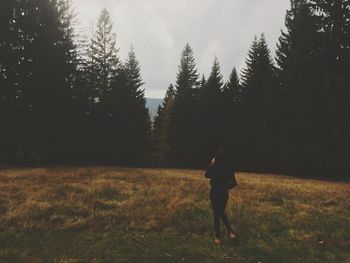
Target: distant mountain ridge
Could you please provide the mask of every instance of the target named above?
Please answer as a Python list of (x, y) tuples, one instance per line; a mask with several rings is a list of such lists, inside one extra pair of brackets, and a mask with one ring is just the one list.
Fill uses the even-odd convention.
[(149, 110), (150, 115), (152, 122), (154, 118), (156, 116), (159, 105), (161, 105), (163, 101), (163, 99), (157, 98), (146, 98), (146, 106)]

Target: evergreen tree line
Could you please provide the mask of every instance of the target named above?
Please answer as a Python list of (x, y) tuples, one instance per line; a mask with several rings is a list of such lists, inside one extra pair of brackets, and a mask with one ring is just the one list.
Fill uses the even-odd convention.
[(350, 175), (350, 84), (348, 71), (350, 67), (349, 40), (350, 7), (349, 0), (292, 0), (285, 19), (286, 29), (282, 31), (277, 47), (276, 56), (272, 57), (263, 34), (254, 40), (249, 50), (244, 68), (240, 73), (234, 68), (228, 80), (223, 81), (219, 61), (215, 57), (209, 77), (199, 75), (192, 48), (187, 44), (183, 50), (175, 84), (169, 86), (164, 100), (152, 125), (147, 108), (139, 62), (132, 47), (126, 61), (120, 61), (116, 35), (112, 33), (113, 24), (107, 10), (103, 9), (93, 34), (77, 43), (74, 24), (75, 16), (69, 0), (1, 0), (0, 8), (0, 162), (6, 164), (87, 163), (102, 163), (120, 165), (148, 165), (176, 167), (204, 167), (217, 149), (223, 145), (231, 151), (237, 169), (244, 170), (291, 173), (331, 177)]
[(69, 0), (2, 0), (0, 4), (0, 118), (1, 125), (0, 136), (0, 161), (4, 164), (43, 164), (66, 163), (110, 163), (122, 165), (143, 165), (149, 162), (151, 124), (142, 87), (143, 83), (140, 72), (140, 66), (132, 47), (125, 63), (119, 59), (116, 43), (116, 35), (112, 33), (112, 22), (106, 8), (102, 12), (92, 36), (78, 42), (74, 27), (75, 16)]
[(259, 38), (255, 38), (249, 50), (244, 68), (239, 74), (234, 67), (227, 83), (223, 81), (218, 60), (215, 58), (209, 78), (200, 78), (196, 68), (193, 51), (188, 44), (183, 51), (175, 85), (170, 85), (163, 103), (159, 108), (152, 134), (152, 159), (156, 164), (164, 166), (197, 167), (205, 166), (218, 148), (222, 146), (230, 150), (237, 168), (241, 170), (276, 172), (313, 176), (339, 177), (348, 178), (350, 173), (350, 82), (349, 78), (350, 58), (349, 28), (350, 20), (350, 0), (291, 0), (291, 5), (285, 17), (285, 29), (281, 33), (277, 46), (276, 57), (272, 58), (263, 33)]

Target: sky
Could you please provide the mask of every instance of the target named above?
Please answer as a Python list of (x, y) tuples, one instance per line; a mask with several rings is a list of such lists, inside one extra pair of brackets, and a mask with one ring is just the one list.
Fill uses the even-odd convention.
[(108, 9), (113, 21), (113, 30), (117, 35), (117, 45), (119, 49), (119, 57), (124, 61), (132, 45), (140, 63), (146, 97), (163, 98), (170, 83), (175, 83), (181, 52), (186, 43), (190, 44), (194, 51), (198, 72), (208, 77), (215, 55), (219, 60), (225, 81), (228, 77), (234, 66), (240, 71), (244, 66), (247, 53), (255, 35), (265, 34), (273, 56), (281, 30), (284, 28), (284, 19), (286, 11), (289, 7), (289, 0), (73, 0), (73, 5), (78, 16), (78, 28), (91, 33), (92, 26), (96, 24), (101, 11), (104, 7)]

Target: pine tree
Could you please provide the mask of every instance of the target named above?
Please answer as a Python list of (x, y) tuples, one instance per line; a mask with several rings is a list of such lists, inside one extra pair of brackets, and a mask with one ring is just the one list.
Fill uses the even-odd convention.
[(80, 116), (80, 121), (77, 122), (78, 127), (76, 131), (79, 135), (76, 141), (76, 149), (81, 151), (75, 155), (80, 159), (79, 162), (88, 162), (97, 161), (96, 157), (100, 155), (98, 150), (100, 143), (96, 142), (100, 130), (97, 121), (99, 119), (98, 108), (100, 102), (99, 89), (100, 85), (98, 80), (99, 70), (94, 55), (95, 43), (91, 40), (93, 37), (93, 32), (90, 37), (86, 36), (78, 36), (83, 39), (79, 40), (79, 60), (78, 71), (76, 77), (75, 85), (73, 91), (73, 98), (74, 104)]
[(242, 71), (241, 76), (243, 92), (244, 90), (245, 92), (248, 86), (252, 86), (253, 81), (256, 81), (252, 78), (254, 77), (254, 72), (257, 66), (257, 60), (256, 62), (258, 55), (258, 41), (256, 35), (251, 45), (250, 49), (249, 49), (246, 61), (246, 66)]
[(350, 78), (347, 72), (350, 65), (350, 11), (350, 0), (341, 0), (337, 1), (333, 0), (318, 0), (313, 3), (312, 8), (317, 15), (320, 30), (322, 37), (322, 50), (323, 64), (322, 81), (326, 87), (326, 95), (330, 100), (334, 107), (338, 107), (341, 111), (350, 112), (350, 108), (347, 103), (350, 97), (349, 88)]
[(213, 155), (222, 144), (223, 132), (227, 127), (227, 122), (225, 121), (223, 111), (224, 102), (222, 94), (223, 80), (218, 59), (215, 57), (210, 75), (205, 85), (201, 87), (199, 102), (199, 109), (200, 115), (198, 115), (198, 126), (200, 131), (197, 136), (198, 161), (198, 165), (205, 166), (208, 161), (208, 156)]
[(136, 100), (138, 102), (139, 102), (143, 107), (146, 102), (144, 94), (144, 89), (140, 89), (143, 84), (144, 86), (144, 82), (142, 80), (140, 70), (141, 72), (140, 66), (135, 54), (134, 50), (135, 49), (131, 46), (126, 63), (125, 64), (125, 68), (127, 76), (127, 85), (129, 89), (131, 94)]
[(23, 111), (19, 105), (19, 96), (21, 93), (21, 86), (13, 84), (18, 82), (18, 77), (16, 68), (18, 64), (19, 56), (15, 43), (19, 43), (18, 30), (16, 22), (14, 18), (14, 11), (16, 7), (16, 2), (14, 1), (9, 0), (0, 2), (0, 122), (2, 123), (2, 127), (0, 130), (0, 162), (5, 163), (9, 163), (15, 160), (18, 145), (21, 138), (19, 131), (23, 129), (24, 118)]
[[(72, 91), (74, 75), (76, 74), (75, 53), (75, 46), (72, 38), (70, 17), (65, 16), (69, 10), (69, 6), (67, 2), (63, 7), (64, 1), (39, 1), (28, 10), (28, 15), (32, 20), (37, 22), (34, 35), (39, 34), (33, 47), (27, 47), (34, 61), (39, 61), (38, 68), (33, 70), (33, 66), (29, 66), (33, 72), (33, 90), (28, 90), (28, 98), (32, 98), (31, 102), (31, 113), (33, 117), (34, 137), (34, 141), (40, 141), (39, 146), (34, 145), (34, 149), (38, 147), (37, 152), (42, 155), (42, 158), (51, 162), (67, 160), (71, 138), (71, 134), (67, 127), (71, 126), (74, 120), (71, 119), (72, 113)], [(25, 31), (32, 32), (32, 28), (26, 28)], [(34, 50), (41, 50), (39, 54)]]
[[(107, 162), (119, 160), (120, 158), (113, 155), (114, 151), (112, 147), (116, 145), (111, 138), (114, 136), (111, 134), (117, 130), (118, 121), (111, 122), (111, 117), (116, 120), (116, 104), (112, 101), (116, 98), (115, 93), (116, 79), (121, 80), (124, 73), (118, 55), (118, 50), (116, 47), (116, 36), (112, 31), (114, 27), (107, 9), (103, 8), (97, 23), (97, 28), (95, 32), (92, 32), (92, 36), (85, 50), (83, 65), (83, 75), (86, 88), (82, 87), (82, 93), (87, 95), (88, 110), (87, 121), (88, 134), (86, 134), (89, 142), (86, 152), (91, 159), (96, 161)], [(124, 82), (120, 87), (125, 86)]]
[(242, 73), (243, 87), (243, 100), (244, 104), (242, 108), (244, 116), (244, 124), (242, 124), (246, 130), (246, 145), (250, 152), (250, 157), (245, 157), (255, 160), (250, 164), (257, 169), (262, 169), (266, 167), (269, 159), (272, 158), (268, 145), (273, 135), (269, 133), (269, 127), (271, 120), (273, 101), (272, 99), (275, 92), (274, 75), (274, 66), (264, 35), (262, 34), (259, 40), (255, 38), (248, 54), (245, 68)]
[(104, 105), (106, 114), (105, 117), (106, 118), (105, 122), (104, 147), (103, 151), (105, 152), (107, 162), (122, 165), (126, 165), (131, 161), (135, 161), (130, 156), (130, 152), (129, 141), (133, 139), (134, 134), (130, 123), (138, 120), (134, 120), (135, 114), (133, 109), (135, 104), (131, 102), (131, 93), (127, 84), (128, 80), (127, 72), (125, 66), (121, 62), (116, 75), (112, 81), (110, 90), (105, 97), (103, 105)]
[(173, 85), (171, 84), (168, 89), (162, 104), (159, 107), (154, 121), (154, 125), (152, 133), (152, 143), (153, 147), (152, 156), (152, 160), (154, 164), (162, 166), (166, 166), (170, 164), (170, 157), (169, 155), (171, 151), (171, 146), (169, 140), (169, 135), (172, 121), (172, 117), (174, 104), (175, 91)]
[(234, 67), (230, 75), (229, 79), (225, 84), (223, 88), (223, 93), (224, 97), (228, 99), (231, 102), (238, 102), (242, 100), (242, 91), (240, 81), (236, 68)]
[(174, 164), (181, 166), (189, 166), (193, 165), (193, 161), (194, 151), (196, 147), (194, 140), (197, 134), (196, 123), (197, 112), (196, 111), (198, 99), (198, 75), (193, 52), (189, 44), (187, 44), (182, 52), (179, 69), (177, 76), (175, 88), (175, 99), (173, 113), (173, 118), (170, 136), (170, 141), (172, 152), (171, 154)]
[(250, 100), (255, 103), (261, 103), (265, 101), (267, 97), (271, 94), (273, 90), (272, 88), (274, 72), (274, 68), (273, 63), (269, 49), (268, 49), (264, 34), (262, 34), (259, 40), (255, 38), (248, 54), (248, 57), (246, 61), (246, 67), (242, 73), (242, 83), (245, 100)]
[(75, 67), (72, 62), (74, 58), (72, 52), (75, 48), (72, 41), (66, 33), (69, 27), (68, 20), (63, 18), (63, 12), (60, 8), (61, 2), (51, 1), (23, 1), (13, 1), (9, 10), (6, 25), (10, 30), (12, 37), (5, 35), (2, 41), (6, 43), (3, 47), (12, 47), (12, 52), (8, 53), (12, 58), (3, 60), (5, 72), (13, 72), (6, 77), (7, 85), (11, 90), (12, 95), (6, 92), (6, 97), (13, 100), (16, 110), (12, 111), (18, 115), (13, 118), (15, 123), (20, 124), (19, 131), (14, 151), (17, 160), (30, 162), (42, 160), (47, 161), (54, 161), (65, 158), (67, 154), (67, 146), (70, 134), (66, 128), (71, 123), (67, 116), (71, 116), (71, 89), (73, 84), (69, 81), (75, 73)]
[(223, 83), (223, 78), (220, 71), (220, 66), (217, 57), (215, 57), (212, 67), (211, 73), (206, 83), (200, 93), (201, 95), (201, 102), (206, 103), (212, 103), (215, 101), (214, 105), (216, 105), (221, 102), (220, 101), (222, 91)]
[(143, 83), (140, 70), (140, 66), (132, 47), (124, 65), (120, 64), (115, 76), (111, 83), (109, 91), (105, 95), (102, 100), (102, 104), (104, 115), (104, 132), (102, 141), (104, 146), (101, 150), (106, 157), (104, 159), (108, 162), (121, 165), (144, 165), (149, 162), (150, 156), (150, 139), (151, 125), (149, 113), (146, 107), (146, 99), (142, 87)]
[(282, 92), (278, 112), (281, 123), (279, 145), (285, 145), (278, 155), (278, 162), (286, 169), (293, 169), (293, 172), (302, 171), (311, 173), (314, 168), (317, 161), (320, 146), (325, 144), (321, 142), (329, 139), (324, 137), (320, 131), (321, 123), (328, 108), (327, 103), (326, 90), (323, 83), (322, 72), (322, 33), (320, 32), (319, 19), (315, 14), (309, 1), (303, 0), (291, 0), (291, 8), (287, 12), (285, 23), (286, 23), (286, 31), (282, 32), (276, 52), (277, 70), (278, 81)]
[[(257, 68), (258, 48), (259, 43), (256, 35), (249, 49), (246, 61), (246, 67), (242, 70), (241, 75), (242, 96), (242, 100), (243, 104), (240, 108), (240, 119), (242, 122), (240, 123), (241, 129), (246, 131), (244, 135), (238, 139), (245, 145), (243, 149), (240, 153), (241, 160), (240, 161), (240, 165), (241, 169), (246, 169), (253, 165), (256, 170), (258, 165), (256, 159), (258, 155), (255, 145), (257, 144), (256, 132), (252, 130), (255, 129), (254, 125), (255, 117), (254, 111), (255, 103), (250, 100), (253, 99), (254, 101), (254, 96), (249, 96), (248, 93), (252, 93), (249, 89), (252, 89), (252, 91), (256, 90), (259, 84), (254, 74)], [(254, 163), (252, 161), (253, 159)]]
[(197, 98), (198, 92), (197, 88), (198, 84), (198, 75), (196, 67), (195, 60), (192, 49), (189, 44), (186, 44), (181, 56), (180, 66), (179, 67), (179, 71), (177, 75), (176, 86), (176, 100), (179, 102), (186, 99), (191, 100), (196, 100)]
[(324, 96), (325, 103), (323, 116), (319, 120), (315, 131), (323, 131), (323, 136), (317, 144), (323, 144), (323, 146), (328, 151), (324, 151), (317, 161), (321, 162), (324, 165), (322, 169), (324, 173), (338, 174), (340, 176), (347, 176), (350, 171), (350, 166), (346, 160), (350, 158), (350, 152), (347, 146), (350, 142), (350, 109), (348, 101), (350, 100), (350, 78), (348, 72), (350, 65), (350, 0), (341, 0), (337, 1), (331, 0), (320, 0), (313, 2), (312, 8), (318, 19), (319, 33), (321, 36), (322, 45), (320, 46), (322, 66), (319, 70), (319, 81), (318, 86), (324, 90)]
[[(240, 114), (242, 111), (242, 88), (240, 83), (240, 79), (238, 74), (236, 68), (233, 68), (228, 80), (223, 87), (223, 109), (222, 113), (224, 126), (223, 133), (223, 144), (226, 148), (230, 150), (231, 154), (241, 152), (245, 149), (240, 143), (244, 137), (244, 132), (242, 129), (241, 121), (242, 114)], [(238, 169), (240, 164), (239, 155), (235, 155), (235, 164)]]
[(79, 47), (75, 40), (77, 36), (75, 27), (77, 24), (76, 14), (72, 6), (72, 0), (57, 0), (57, 6), (60, 24), (59, 29), (63, 33), (62, 46), (65, 51), (65, 65), (60, 71), (64, 71), (66, 83), (68, 90), (68, 97), (65, 104), (67, 108), (66, 110), (62, 110), (62, 114), (66, 114), (64, 122), (67, 127), (71, 127), (70, 130), (66, 129), (60, 135), (65, 141), (65, 147), (60, 156), (64, 156), (64, 160), (56, 160), (59, 161), (81, 161), (79, 159), (85, 151), (84, 147), (87, 142), (83, 140), (85, 131), (86, 111), (86, 103), (87, 99), (84, 93), (81, 92), (82, 88), (82, 85), (80, 73), (80, 66)]
[(201, 95), (200, 92), (201, 91), (205, 90), (205, 87), (207, 83), (207, 81), (204, 74), (203, 73), (202, 78), (200, 81), (199, 88), (199, 96)]
[(132, 136), (129, 136), (130, 139), (129, 144), (130, 153), (127, 157), (131, 158), (137, 164), (144, 164), (148, 163), (150, 155), (150, 136), (151, 126), (149, 113), (146, 107), (146, 100), (144, 90), (140, 87), (144, 84), (141, 76), (141, 72), (140, 66), (135, 54), (133, 47), (132, 46), (128, 56), (128, 58), (125, 64), (126, 80), (127, 89), (129, 94), (130, 99), (129, 110), (129, 116), (131, 124), (130, 131)]
[(92, 39), (91, 38), (90, 50), (88, 51), (89, 59), (93, 65), (92, 66), (94, 76), (90, 76), (93, 78), (95, 77), (96, 86), (94, 87), (95, 101), (99, 101), (103, 95), (109, 91), (111, 83), (117, 72), (119, 64), (118, 51), (119, 51), (116, 47), (116, 37), (115, 33), (112, 33), (113, 25), (111, 21), (110, 15), (105, 7), (102, 11), (97, 24), (97, 29)]
[(276, 55), (279, 82), (283, 89), (288, 89), (288, 86), (294, 86), (297, 91), (303, 92), (303, 85), (298, 85), (304, 81), (302, 80), (309, 79), (305, 76), (310, 75), (310, 65), (316, 54), (316, 50), (319, 48), (317, 19), (313, 14), (307, 0), (291, 0), (291, 6), (287, 13), (285, 20), (286, 32), (282, 32), (277, 48)]
[(321, 10), (320, 25), (324, 34), (323, 40), (324, 44), (325, 68), (325, 73), (328, 79), (327, 95), (334, 99), (333, 101), (338, 107), (350, 114), (350, 108), (347, 103), (350, 97), (349, 87), (350, 79), (349, 75), (347, 72), (350, 66), (350, 0), (318, 0), (314, 9)]
[(152, 164), (158, 166), (162, 165), (162, 160), (163, 162), (160, 152), (160, 148), (161, 143), (160, 139), (161, 129), (162, 117), (164, 110), (164, 99), (162, 104), (158, 106), (156, 115), (155, 116), (152, 124), (151, 139), (151, 158)]

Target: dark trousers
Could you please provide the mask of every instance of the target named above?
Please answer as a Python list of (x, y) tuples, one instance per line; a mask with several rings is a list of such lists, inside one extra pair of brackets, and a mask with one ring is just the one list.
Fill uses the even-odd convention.
[(226, 190), (217, 190), (211, 189), (210, 194), (211, 205), (213, 210), (214, 220), (214, 225), (216, 236), (216, 238), (220, 238), (220, 219), (222, 220), (228, 232), (232, 231), (230, 224), (226, 215), (225, 214), (225, 209), (227, 204), (228, 198), (228, 191)]

